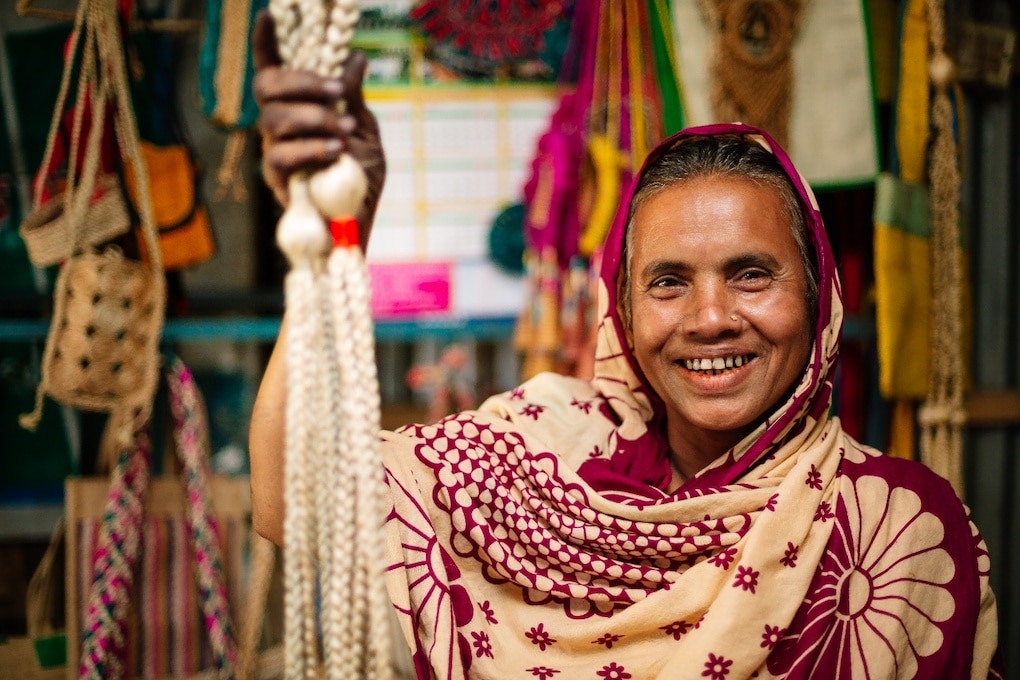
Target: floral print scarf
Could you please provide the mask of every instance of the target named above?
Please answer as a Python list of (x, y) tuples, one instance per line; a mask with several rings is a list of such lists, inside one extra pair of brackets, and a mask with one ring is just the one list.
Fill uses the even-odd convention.
[(684, 137), (735, 133), (749, 136), (775, 155), (799, 193), (819, 270), (818, 318), (811, 358), (794, 392), (750, 436), (670, 494), (671, 469), (663, 430), (664, 410), (630, 353), (616, 308), (616, 276), (624, 240), (626, 209), (621, 210), (606, 243), (599, 295), (601, 316), (594, 379), (587, 381), (544, 373), (510, 392), (490, 398), (477, 410), (383, 434), (384, 457), (394, 506), (387, 527), (390, 561), (386, 581), (419, 677), (570, 680), (790, 678), (946, 678), (987, 677), (997, 642), (995, 606), (988, 585), (988, 557), (981, 539), (949, 485), (919, 464), (887, 457), (847, 437), (829, 410), (842, 321), (840, 286), (815, 198), (784, 152), (764, 132), (742, 125), (716, 125), (682, 131), (650, 153), (646, 166)]

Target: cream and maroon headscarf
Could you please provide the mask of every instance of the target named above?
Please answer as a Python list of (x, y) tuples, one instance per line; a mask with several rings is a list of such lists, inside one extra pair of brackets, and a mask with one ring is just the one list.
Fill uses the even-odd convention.
[(384, 435), (384, 457), (394, 506), (387, 525), (390, 560), (387, 583), (420, 678), (466, 678), (576, 680), (892, 677), (985, 677), (996, 645), (995, 608), (987, 582), (988, 559), (982, 542), (948, 484), (918, 464), (888, 458), (851, 440), (829, 413), (842, 319), (842, 304), (832, 254), (814, 197), (783, 151), (764, 132), (742, 125), (716, 125), (683, 131), (659, 145), (647, 158), (645, 168), (685, 137), (742, 133), (773, 153), (797, 191), (811, 238), (819, 277), (818, 317), (811, 356), (799, 383), (752, 434), (673, 493), (664, 492), (671, 477), (661, 400), (649, 387), (627, 345), (615, 301), (629, 196), (606, 242), (599, 299), (601, 315), (594, 380), (587, 381), (545, 373), (471, 411)]

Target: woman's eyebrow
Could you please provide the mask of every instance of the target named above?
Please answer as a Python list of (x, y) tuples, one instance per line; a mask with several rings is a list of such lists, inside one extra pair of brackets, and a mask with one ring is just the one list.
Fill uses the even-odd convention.
[(684, 260), (662, 258), (650, 261), (642, 270), (641, 273), (643, 278), (649, 278), (668, 273), (684, 273), (693, 270), (694, 266)]
[(738, 269), (753, 266), (774, 269), (779, 267), (779, 262), (774, 255), (766, 252), (752, 252), (733, 257), (726, 261), (727, 268)]

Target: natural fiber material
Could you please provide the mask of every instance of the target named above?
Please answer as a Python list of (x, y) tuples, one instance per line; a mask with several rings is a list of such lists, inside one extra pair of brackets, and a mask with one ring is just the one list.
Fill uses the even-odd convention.
[(115, 176), (103, 175), (96, 180), (96, 198), (90, 202), (78, 228), (70, 220), (65, 210), (65, 200), (63, 196), (58, 196), (33, 208), (22, 223), (19, 232), (25, 244), (30, 259), (35, 266), (44, 267), (62, 262), (73, 255), (75, 246), (84, 247), (98, 245), (111, 240), (127, 232), (132, 224)]
[(200, 91), (203, 101), (203, 111), (213, 122), (230, 130), (216, 176), (215, 200), (222, 200), (229, 194), (234, 201), (243, 201), (247, 195), (241, 172), (240, 163), (246, 143), (247, 131), (254, 123), (257, 112), (251, 86), (253, 71), (250, 46), (253, 18), (256, 12), (265, 8), (268, 0), (210, 0), (206, 5), (206, 34), (202, 49), (200, 75)]
[(101, 525), (93, 562), (92, 580), (84, 629), (78, 675), (82, 679), (118, 679), (126, 676), (123, 660), (126, 643), (127, 616), (134, 573), (141, 547), (142, 511), (142, 495), (148, 483), (150, 447), (148, 436), (140, 431), (136, 436), (137, 446), (122, 449), (112, 475), (107, 504), (107, 512)]
[(788, 145), (791, 102), (793, 94), (793, 70), (791, 52), (804, 6), (811, 0), (701, 0), (701, 6), (716, 35), (712, 60), (713, 81), (711, 99), (717, 121), (739, 121), (766, 129), (784, 146)]
[[(69, 260), (61, 270), (55, 283), (53, 320), (44, 351), (39, 400), (44, 392), (63, 403), (82, 409), (100, 411), (146, 407), (154, 392), (158, 375), (157, 357), (164, 295), (163, 278), (141, 263), (125, 259), (118, 248), (111, 246), (102, 253), (84, 253)], [(38, 407), (34, 413), (22, 416), (22, 425), (31, 429), (37, 425), (41, 412)]]
[[(277, 241), (292, 265), (285, 282), (288, 320), (286, 342), (287, 400), (284, 461), (285, 651), (288, 678), (312, 678), (321, 664), (330, 679), (391, 677), (389, 603), (383, 578), (384, 552), (382, 525), (389, 508), (378, 449), (379, 395), (367, 274), (359, 244), (347, 238), (366, 191), (367, 181), (359, 165), (346, 154), (334, 165), (309, 177), (298, 175), (290, 179), (289, 205), (278, 226)], [(334, 78), (340, 77), (358, 13), (354, 0), (272, 0), (269, 6), (275, 20), (280, 53), (286, 65)], [(326, 220), (334, 230), (332, 252)]]
[[(54, 313), (43, 356), (42, 376), (34, 412), (21, 417), (22, 426), (32, 429), (39, 423), (44, 393), (84, 409), (130, 413), (138, 417), (115, 417), (125, 427), (114, 436), (118, 446), (129, 443), (132, 427), (146, 420), (156, 385), (159, 359), (157, 349), (165, 305), (165, 285), (161, 255), (158, 245), (148, 175), (140, 154), (138, 131), (132, 111), (116, 0), (82, 0), (77, 13), (45, 156), (49, 158), (62, 117), (72, 73), (78, 73), (65, 199), (65, 207), (71, 254), (85, 249), (86, 219), (96, 185), (101, 141), (106, 125), (108, 103), (119, 146), (136, 178), (140, 199), (141, 233), (150, 256), (148, 266), (124, 260), (116, 249), (100, 255), (88, 252), (70, 258), (59, 274), (55, 290)], [(85, 151), (81, 169), (76, 168), (79, 140), (84, 141)], [(42, 194), (42, 175), (36, 185), (36, 202)], [(86, 105), (90, 113), (88, 129), (83, 127)]]
[(930, 165), (932, 229), (932, 320), (931, 371), (928, 395), (918, 414), (921, 431), (921, 460), (950, 481), (957, 493), (963, 495), (962, 459), (962, 431), (966, 416), (963, 406), (964, 377), (962, 341), (962, 284), (959, 224), (960, 175), (958, 154), (954, 134), (954, 116), (948, 90), (951, 85), (953, 65), (946, 53), (943, 3), (939, 0), (928, 0), (927, 4), (931, 53), (930, 76), (935, 87), (931, 116), (935, 129)]
[(178, 358), (170, 363), (168, 376), (170, 409), (172, 414), (174, 441), (183, 466), (187, 502), (186, 521), (194, 559), (196, 580), (199, 590), (202, 610), (215, 656), (215, 666), (220, 669), (232, 669), (236, 663), (237, 657), (223, 572), (218, 530), (213, 517), (207, 477), (208, 443), (208, 427), (205, 417), (205, 408), (191, 372)]

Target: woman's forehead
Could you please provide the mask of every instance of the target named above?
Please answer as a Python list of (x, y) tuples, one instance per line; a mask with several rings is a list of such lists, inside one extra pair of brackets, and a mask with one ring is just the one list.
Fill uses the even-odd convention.
[(724, 246), (728, 250), (753, 244), (759, 249), (764, 245), (777, 247), (797, 255), (798, 249), (794, 233), (796, 226), (785, 207), (782, 191), (776, 185), (755, 181), (741, 176), (711, 175), (673, 183), (663, 187), (649, 196), (635, 209), (631, 226), (634, 249), (657, 258), (667, 253), (648, 252), (672, 247), (710, 247), (716, 250)]

